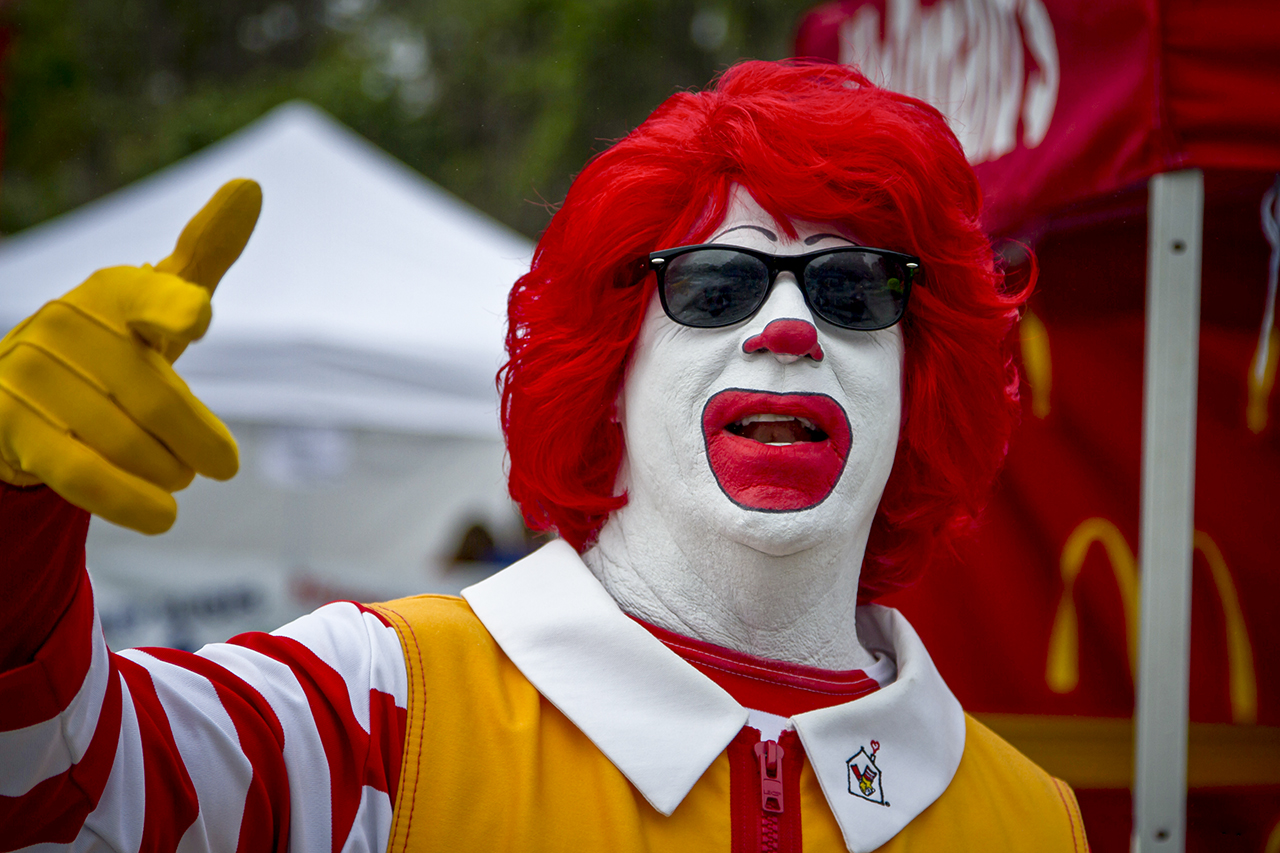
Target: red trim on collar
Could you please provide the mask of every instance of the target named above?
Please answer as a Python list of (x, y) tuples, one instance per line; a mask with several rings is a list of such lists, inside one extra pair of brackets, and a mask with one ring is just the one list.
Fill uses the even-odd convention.
[(729, 693), (737, 702), (745, 707), (785, 717), (851, 701), (876, 691), (880, 685), (860, 669), (837, 671), (758, 657), (680, 635), (631, 617), (661, 642)]

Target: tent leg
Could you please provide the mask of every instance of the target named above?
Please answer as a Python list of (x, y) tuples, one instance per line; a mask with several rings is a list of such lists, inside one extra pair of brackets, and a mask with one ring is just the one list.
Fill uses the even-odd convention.
[(1198, 169), (1155, 175), (1150, 179), (1149, 238), (1142, 459), (1140, 558), (1142, 578), (1139, 668), (1136, 701), (1136, 735), (1132, 850), (1136, 853), (1180, 853), (1184, 850), (1187, 752), (1191, 564), (1194, 502), (1194, 475), (1203, 200), (1203, 175)]

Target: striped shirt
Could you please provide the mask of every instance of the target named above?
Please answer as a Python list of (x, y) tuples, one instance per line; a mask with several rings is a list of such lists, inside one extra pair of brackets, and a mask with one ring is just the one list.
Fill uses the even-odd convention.
[[(83, 557), (88, 516), (47, 489), (17, 489), (0, 484), (0, 534), (5, 562), (0, 572), (0, 731), (0, 851), (20, 850), (238, 852), (287, 850), (377, 853), (387, 850), (407, 728), (408, 677), (399, 635), (379, 612), (351, 602), (332, 603), (269, 634), (251, 632), (191, 653), (159, 648), (110, 652), (104, 642)], [(878, 690), (877, 675), (856, 671), (836, 673), (755, 658), (645, 626), (653, 635), (755, 713), (751, 743), (796, 712), (848, 701)], [(742, 772), (755, 772), (750, 754)]]
[(386, 849), (401, 760), (407, 698), (406, 668), (397, 634), (377, 613), (352, 603), (330, 604), (269, 634), (251, 633), (190, 653), (158, 648), (110, 653), (102, 637), (84, 564), (84, 518), (46, 489), (5, 489), (0, 494), (0, 538), (7, 556), (0, 579), (0, 616), (7, 627), (0, 648), (6, 666), (0, 677), (0, 850), (244, 851), (292, 850), (379, 853)]

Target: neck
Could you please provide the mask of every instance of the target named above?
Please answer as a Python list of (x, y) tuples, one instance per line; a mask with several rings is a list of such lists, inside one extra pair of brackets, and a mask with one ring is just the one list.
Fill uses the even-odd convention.
[(757, 656), (835, 670), (866, 668), (875, 660), (858, 640), (854, 619), (859, 575), (870, 523), (860, 524), (843, 541), (823, 543), (784, 555), (769, 554), (692, 524), (687, 536), (668, 527), (669, 518), (639, 502), (633, 502), (614, 513), (602, 529), (596, 545), (582, 558), (622, 609), (633, 616), (679, 634)]

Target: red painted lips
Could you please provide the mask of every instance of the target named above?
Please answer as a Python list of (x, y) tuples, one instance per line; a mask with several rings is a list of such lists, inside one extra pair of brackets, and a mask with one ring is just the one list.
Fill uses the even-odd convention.
[(798, 393), (778, 394), (729, 388), (714, 395), (704, 407), (702, 421), (708, 460), (718, 485), (733, 502), (748, 509), (777, 512), (802, 510), (820, 504), (832, 492), (842, 473), (851, 446), (851, 432), (845, 412), (836, 401), (827, 395)]

